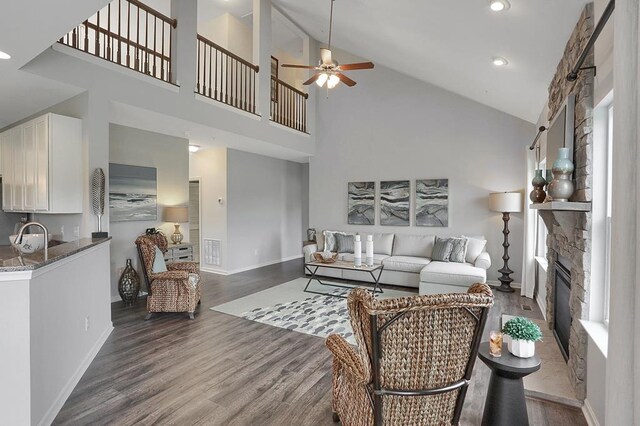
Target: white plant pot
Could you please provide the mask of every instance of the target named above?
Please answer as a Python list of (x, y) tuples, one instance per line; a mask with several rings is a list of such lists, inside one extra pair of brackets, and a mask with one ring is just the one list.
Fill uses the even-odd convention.
[(513, 355), (520, 358), (529, 358), (535, 355), (535, 342), (531, 341), (524, 340), (518, 339), (519, 340), (509, 338), (507, 343), (509, 352)]

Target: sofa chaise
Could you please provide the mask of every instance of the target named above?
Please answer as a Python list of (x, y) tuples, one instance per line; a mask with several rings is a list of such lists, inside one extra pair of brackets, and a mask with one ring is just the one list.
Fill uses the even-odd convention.
[[(432, 256), (436, 237), (432, 235), (420, 235), (385, 233), (372, 233), (374, 248), (374, 263), (382, 264), (384, 268), (379, 283), (419, 288), (419, 294), (433, 294), (466, 292), (473, 283), (486, 283), (486, 271), (491, 265), (491, 259), (485, 248), (486, 242), (483, 236), (465, 237), (468, 241), (463, 262), (440, 261), (432, 260)], [(336, 234), (349, 235), (353, 234), (336, 231), (325, 231), (318, 234), (316, 243), (304, 246), (303, 250), (306, 263), (311, 261), (314, 252), (337, 251), (339, 260), (354, 261), (354, 251), (339, 251), (336, 242)], [(373, 281), (365, 275), (358, 272), (320, 267), (316, 274), (320, 276), (338, 278), (354, 281)], [(366, 234), (362, 233), (362, 240), (366, 239)], [(362, 243), (363, 253), (366, 245)], [(364, 262), (365, 253), (362, 257)]]

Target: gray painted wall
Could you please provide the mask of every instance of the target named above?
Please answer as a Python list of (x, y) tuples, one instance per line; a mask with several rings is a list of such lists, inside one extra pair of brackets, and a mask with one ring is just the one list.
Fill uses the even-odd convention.
[(303, 202), (306, 198), (307, 189), (304, 184), (304, 165), (297, 163), (230, 149), (227, 152), (227, 215), (228, 245), (227, 270), (232, 273), (283, 260), (301, 256), (301, 249), (303, 221)]
[[(501, 214), (488, 211), (488, 196), (490, 192), (523, 190), (525, 169), (525, 146), (535, 134), (535, 125), (381, 66), (376, 66), (375, 70), (350, 73), (359, 84), (351, 89), (342, 85), (325, 96), (319, 96), (318, 115), (317, 154), (310, 159), (310, 226), (320, 229), (339, 229), (364, 232), (389, 232), (446, 235), (486, 235), (493, 263), (488, 279), (497, 279), (502, 257), (502, 223)], [(449, 228), (427, 228), (414, 226), (404, 227), (347, 225), (347, 182), (352, 181), (375, 181), (388, 180), (410, 179), (414, 190), (415, 178), (448, 178), (450, 187)], [(523, 245), (523, 217), (522, 213), (513, 215), (510, 223), (511, 261), (515, 281), (520, 283)]]
[[(119, 299), (117, 284), (122, 269), (125, 265), (127, 258), (131, 258), (136, 269), (142, 278), (142, 270), (139, 264), (138, 257), (134, 242), (138, 235), (144, 233), (145, 229), (151, 227), (160, 227), (169, 238), (174, 230), (173, 224), (162, 222), (163, 207), (177, 205), (188, 205), (188, 187), (189, 173), (188, 140), (112, 124), (109, 129), (109, 162), (139, 166), (153, 167), (157, 168), (157, 192), (158, 214), (156, 221), (110, 222), (111, 250), (111, 294), (113, 299)], [(184, 236), (184, 242), (189, 240), (189, 228), (187, 223), (181, 225), (181, 230)], [(145, 290), (145, 283), (141, 286)]]

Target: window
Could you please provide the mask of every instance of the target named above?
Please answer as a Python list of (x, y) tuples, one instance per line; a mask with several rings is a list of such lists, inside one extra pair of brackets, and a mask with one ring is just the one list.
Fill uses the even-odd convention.
[(611, 260), (611, 243), (612, 237), (611, 233), (612, 215), (612, 169), (613, 127), (613, 105), (609, 105), (607, 112), (607, 137), (606, 135), (607, 147), (606, 174), (606, 193), (605, 244), (605, 259), (604, 292), (604, 303), (603, 320), (608, 326), (609, 316), (609, 304), (610, 282)]

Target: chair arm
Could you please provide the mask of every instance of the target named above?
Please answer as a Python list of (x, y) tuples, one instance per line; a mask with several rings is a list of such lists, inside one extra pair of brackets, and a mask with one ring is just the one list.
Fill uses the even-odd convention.
[(312, 257), (313, 253), (317, 252), (317, 244), (308, 244), (303, 247), (303, 251), (305, 262), (309, 262), (313, 260)]
[(477, 267), (487, 270), (491, 265), (491, 259), (489, 253), (485, 251), (486, 252), (483, 252), (479, 255), (478, 256), (475, 261), (474, 266)]
[(357, 382), (365, 384), (369, 382), (366, 376), (362, 362), (355, 350), (348, 344), (344, 338), (335, 334), (333, 334), (328, 336), (325, 342), (327, 347), (341, 364), (353, 377)]
[(196, 262), (176, 262), (174, 263), (168, 264), (167, 267), (168, 271), (186, 271), (190, 273), (199, 274), (199, 270)]
[(168, 271), (157, 273), (152, 273), (150, 276), (151, 281), (160, 280), (187, 280), (189, 272), (182, 270), (168, 270)]

